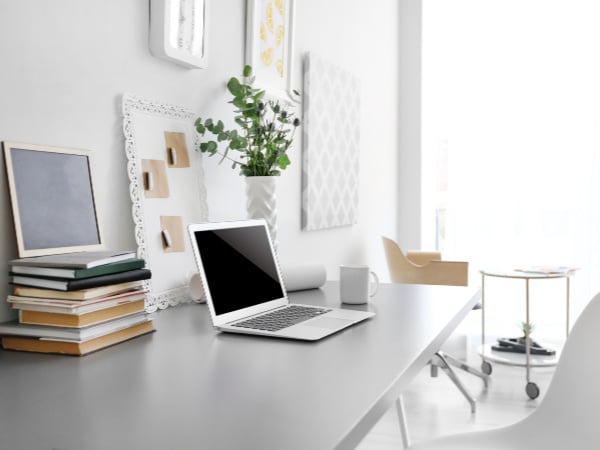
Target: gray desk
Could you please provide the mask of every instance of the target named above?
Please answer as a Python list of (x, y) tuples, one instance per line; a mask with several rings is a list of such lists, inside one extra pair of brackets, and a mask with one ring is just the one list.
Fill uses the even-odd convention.
[[(181, 305), (155, 314), (157, 332), (83, 357), (73, 357), (0, 351), (0, 450), (51, 450), (252, 449), (269, 450), (354, 448), (477, 302), (476, 290), (460, 287), (394, 285), (384, 284), (368, 307), (377, 313), (376, 317), (315, 343), (217, 333), (211, 327), (206, 305)], [(298, 292), (291, 295), (291, 302), (339, 306), (338, 284), (329, 281), (323, 289)]]

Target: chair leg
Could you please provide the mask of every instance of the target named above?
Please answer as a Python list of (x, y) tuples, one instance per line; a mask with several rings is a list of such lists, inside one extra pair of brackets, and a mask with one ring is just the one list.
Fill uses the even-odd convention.
[(475, 413), (476, 409), (476, 403), (457, 376), (452, 368), (445, 358), (444, 355), (439, 352), (437, 352), (432, 360), (431, 364), (439, 366), (444, 371), (457, 387), (470, 404), (472, 413)]
[(408, 449), (410, 445), (409, 438), (408, 429), (402, 395), (400, 395), (396, 400), (396, 408), (398, 417), (401, 436), (402, 444), (402, 449)]
[(462, 361), (452, 356), (440, 351), (437, 354), (446, 360), (447, 363), (465, 371), (473, 375), (480, 377), (484, 382), (485, 387), (488, 387), (488, 383), (490, 378), (490, 376), (468, 365)]

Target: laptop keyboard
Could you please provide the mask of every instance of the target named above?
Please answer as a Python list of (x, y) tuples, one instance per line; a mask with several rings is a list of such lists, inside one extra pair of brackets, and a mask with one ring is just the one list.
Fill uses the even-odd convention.
[(321, 315), (332, 310), (325, 308), (298, 306), (300, 305), (289, 305), (287, 307), (233, 324), (232, 326), (250, 329), (254, 329), (264, 331), (278, 331), (285, 328), (305, 321)]

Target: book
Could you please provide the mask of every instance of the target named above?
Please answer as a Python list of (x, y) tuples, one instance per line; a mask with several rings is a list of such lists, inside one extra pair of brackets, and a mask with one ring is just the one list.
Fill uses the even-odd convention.
[(6, 335), (23, 336), (47, 339), (83, 342), (122, 329), (150, 320), (145, 312), (144, 312), (82, 328), (62, 327), (43, 325), (22, 324), (17, 320), (0, 323), (0, 335)]
[(138, 281), (152, 278), (150, 269), (136, 269), (132, 270), (88, 278), (78, 279), (67, 279), (45, 278), (22, 275), (10, 274), (8, 281), (12, 284), (64, 291), (73, 291), (121, 283), (131, 281)]
[(71, 327), (80, 328), (94, 325), (114, 319), (145, 311), (145, 300), (141, 299), (133, 302), (129, 302), (106, 308), (81, 314), (61, 313), (28, 310), (24, 309), (19, 310), (19, 323), (24, 324), (31, 324), (46, 325), (60, 327)]
[(145, 262), (143, 259), (135, 258), (125, 260), (89, 268), (79, 269), (71, 268), (49, 267), (13, 264), (9, 263), (9, 269), (11, 273), (33, 276), (68, 279), (80, 279), (121, 272), (129, 270), (144, 268)]
[(121, 293), (137, 289), (143, 286), (143, 281), (128, 282), (74, 291), (61, 291), (24, 286), (14, 286), (13, 293), (17, 296), (27, 297), (81, 301), (86, 300), (97, 299), (112, 294)]
[(531, 267), (515, 269), (518, 272), (532, 273), (545, 274), (549, 275), (552, 274), (562, 274), (566, 275), (575, 271), (579, 269), (571, 266), (529, 266)]
[(128, 291), (114, 295), (87, 300), (78, 300), (50, 299), (31, 297), (26, 297), (11, 295), (7, 295), (7, 301), (12, 309), (69, 314), (81, 314), (99, 310), (126, 303), (146, 299), (146, 291), (142, 289), (138, 289), (133, 291)]
[(102, 265), (125, 260), (135, 258), (137, 252), (129, 250), (124, 251), (89, 251), (49, 255), (14, 259), (9, 261), (9, 265), (45, 267), (53, 267), (82, 269), (91, 268)]
[(138, 324), (81, 342), (71, 341), (51, 340), (33, 337), (13, 336), (6, 336), (2, 337), (2, 345), (5, 350), (27, 351), (32, 352), (64, 354), (67, 355), (82, 356), (114, 345), (155, 331), (152, 321), (146, 321)]

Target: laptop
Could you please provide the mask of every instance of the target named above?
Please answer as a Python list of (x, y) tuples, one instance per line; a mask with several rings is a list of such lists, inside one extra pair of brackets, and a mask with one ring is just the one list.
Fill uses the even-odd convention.
[(213, 326), (219, 331), (314, 341), (323, 338), (375, 315), (373, 312), (295, 304), (289, 302), (265, 219), (248, 219), (250, 220), (189, 224), (188, 230)]

